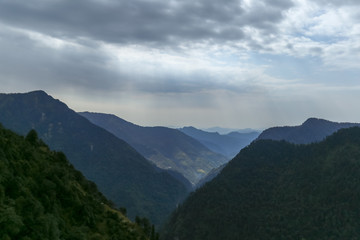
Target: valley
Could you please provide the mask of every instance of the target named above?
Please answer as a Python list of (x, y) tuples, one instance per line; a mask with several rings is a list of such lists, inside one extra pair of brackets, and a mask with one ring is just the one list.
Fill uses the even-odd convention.
[(360, 102), (360, 0), (229, 0), (225, 1), (191, 0), (62, 0), (44, 1), (0, 0), (0, 240), (360, 240), (360, 112), (357, 107)]

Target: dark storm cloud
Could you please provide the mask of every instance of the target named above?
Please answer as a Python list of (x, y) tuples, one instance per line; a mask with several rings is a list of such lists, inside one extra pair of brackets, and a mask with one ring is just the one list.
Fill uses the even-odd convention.
[(282, 20), (282, 12), (292, 6), (292, 1), (278, 0), (257, 1), (256, 6), (249, 9), (244, 8), (240, 1), (236, 0), (219, 1), (211, 0), (185, 1), (162, 1), (128, 0), (117, 1), (113, 0), (104, 1), (86, 0), (71, 0), (53, 1), (35, 0), (31, 1), (13, 0), (0, 0), (0, 21), (8, 25), (20, 28), (29, 29), (59, 38), (68, 38), (73, 39), (84, 37), (100, 41), (124, 44), (130, 43), (135, 44), (151, 44), (161, 46), (178, 45), (179, 43), (196, 41), (217, 42), (240, 40), (246, 38), (243, 32), (243, 27), (248, 26), (268, 31), (276, 31), (275, 24)]

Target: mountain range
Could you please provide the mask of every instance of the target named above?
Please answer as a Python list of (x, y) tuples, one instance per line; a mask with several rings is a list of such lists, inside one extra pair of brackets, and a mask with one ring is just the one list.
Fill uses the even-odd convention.
[[(22, 239), (27, 232), (32, 232), (34, 239), (107, 239), (108, 234), (127, 239), (149, 238), (150, 234), (148, 218), (157, 226), (168, 220), (162, 231), (162, 239), (328, 239), (360, 239), (359, 203), (360, 194), (360, 123), (338, 123), (312, 117), (300, 125), (269, 128), (260, 134), (256, 132), (219, 134), (188, 127), (177, 129), (162, 127), (142, 127), (126, 121), (114, 115), (88, 112), (77, 113), (41, 90), (23, 94), (0, 94), (0, 124), (22, 136), (18, 136), (0, 126), (0, 239)], [(183, 202), (194, 185), (200, 187)], [(137, 224), (132, 223), (125, 216), (136, 220)], [(35, 226), (44, 226), (43, 230)]]
[(168, 240), (175, 239), (181, 240), (204, 239), (212, 240), (223, 239), (231, 240), (244, 239), (312, 239), (316, 240), (339, 239), (360, 239), (360, 127), (354, 127), (340, 130), (318, 143), (298, 145), (284, 141), (264, 140), (255, 141), (243, 150), (232, 160), (225, 167), (220, 174), (188, 197), (186, 201), (175, 210), (163, 230), (162, 239)]
[(210, 150), (200, 142), (176, 129), (161, 127), (145, 127), (139, 126), (124, 120), (114, 115), (110, 114), (83, 112), (80, 115), (86, 118), (95, 124), (103, 128), (112, 133), (119, 138), (124, 140), (137, 150), (140, 153), (159, 167), (163, 169), (173, 170), (180, 173), (194, 185), (202, 178), (213, 169), (229, 161), (229, 159), (220, 154)]
[(199, 129), (208, 132), (217, 132), (222, 135), (225, 135), (231, 132), (247, 133), (252, 132), (256, 132), (260, 131), (255, 129), (249, 128), (242, 129), (236, 128), (232, 128), (214, 127), (210, 127), (208, 128), (203, 128)]
[(284, 140), (292, 143), (301, 144), (305, 144), (322, 141), (326, 137), (343, 128), (347, 128), (356, 126), (360, 126), (360, 123), (344, 123), (332, 122), (327, 120), (315, 118), (308, 118), (304, 123), (299, 126), (293, 126), (275, 127), (264, 130), (258, 137), (257, 140), (261, 139)]
[(259, 136), (259, 132), (254, 131), (246, 132), (242, 133), (234, 131), (226, 134), (220, 134), (217, 132), (209, 132), (205, 131), (192, 127), (184, 127), (179, 129), (179, 130), (188, 135), (192, 137), (200, 142), (208, 148), (213, 151), (223, 155), (230, 159), (232, 159), (235, 155), (239, 153), (240, 150), (249, 144), (255, 139)]
[[(297, 126), (274, 127), (264, 130), (255, 140), (267, 139), (276, 140), (282, 140), (297, 144), (307, 144), (321, 141), (327, 137), (340, 129), (352, 127), (356, 126), (360, 126), (360, 123), (342, 123), (332, 122), (327, 120), (315, 118), (308, 118), (301, 126)], [(214, 169), (203, 178), (199, 182), (196, 186), (196, 188), (201, 186), (210, 181), (217, 176), (226, 165), (226, 164)], [(183, 128), (193, 131), (200, 134), (199, 136), (206, 140), (207, 134), (195, 129), (195, 131), (191, 128)], [(256, 132), (251, 131), (246, 133), (244, 138), (246, 139), (246, 136), (250, 136), (249, 141), (254, 139), (252, 137), (256, 136)]]
[(183, 200), (188, 192), (186, 186), (170, 174), (152, 164), (127, 143), (102, 128), (95, 125), (69, 108), (65, 104), (42, 91), (35, 91), (30, 93), (20, 94), (0, 94), (0, 123), (19, 134), (25, 135), (32, 129), (36, 130), (40, 138), (53, 149), (57, 151), (63, 151), (75, 168), (79, 170), (90, 180), (95, 182), (101, 192), (119, 207), (126, 207), (129, 218), (134, 219), (136, 215), (146, 217), (159, 226), (177, 204)]

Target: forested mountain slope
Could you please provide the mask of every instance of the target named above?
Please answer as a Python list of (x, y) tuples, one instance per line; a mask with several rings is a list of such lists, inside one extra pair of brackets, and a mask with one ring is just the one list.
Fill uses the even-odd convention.
[(309, 145), (296, 145), (283, 141), (260, 140), (243, 149), (222, 171), (214, 180), (206, 184), (189, 197), (174, 213), (164, 229), (163, 239), (177, 239), (181, 240), (204, 239), (212, 240), (225, 239), (229, 240), (242, 239), (254, 240), (259, 239), (312, 239), (316, 240), (341, 239), (360, 239), (360, 128), (355, 127), (340, 130), (322, 142)]
[(64, 152), (71, 163), (89, 179), (97, 184), (101, 192), (118, 206), (127, 208), (129, 217), (133, 220), (136, 215), (149, 218), (155, 224), (160, 224), (175, 207), (186, 195), (187, 191), (185, 186), (166, 172), (157, 168), (126, 143), (105, 130), (91, 123), (86, 119), (67, 107), (64, 103), (54, 99), (41, 90), (24, 94), (0, 94), (0, 122), (6, 127), (24, 136), (29, 130), (34, 129), (38, 132), (40, 138), (44, 140), (52, 149)]
[(93, 123), (103, 128), (129, 143), (133, 147), (149, 160), (153, 162), (159, 167), (165, 169), (170, 169), (179, 172), (189, 180), (193, 184), (195, 184), (204, 176), (213, 169), (227, 162), (229, 160), (222, 155), (213, 152), (196, 140), (183, 133), (178, 130), (164, 127), (142, 127), (126, 121), (114, 115), (108, 114), (84, 112), (80, 114), (88, 119)]
[[(37, 133), (33, 130), (24, 138), (0, 126), (0, 240), (14, 239), (25, 240), (34, 239), (53, 240), (62, 239), (66, 240), (87, 239), (148, 239), (152, 233), (146, 235), (143, 229), (128, 220), (123, 213), (110, 207), (111, 203), (98, 191), (95, 184), (85, 179), (81, 173), (73, 168), (63, 153), (52, 151), (41, 141), (37, 137)], [(153, 233), (152, 239), (156, 239)]]

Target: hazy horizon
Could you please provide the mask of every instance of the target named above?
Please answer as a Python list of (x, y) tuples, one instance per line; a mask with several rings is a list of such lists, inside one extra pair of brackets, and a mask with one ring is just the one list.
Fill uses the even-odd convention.
[(242, 129), (246, 128), (261, 129), (275, 126), (299, 125), (309, 118), (314, 117), (339, 122), (360, 122), (360, 112), (356, 111), (360, 98), (360, 1), (314, 0), (231, 0), (227, 1), (203, 0), (188, 1), (132, 0), (51, 1), (35, 0), (26, 2), (15, 0), (0, 0), (0, 76), (1, 92), (27, 92), (40, 89), (63, 102), (76, 111), (88, 111), (114, 114), (126, 120), (142, 126), (192, 126), (203, 129), (218, 126), (225, 128)]

